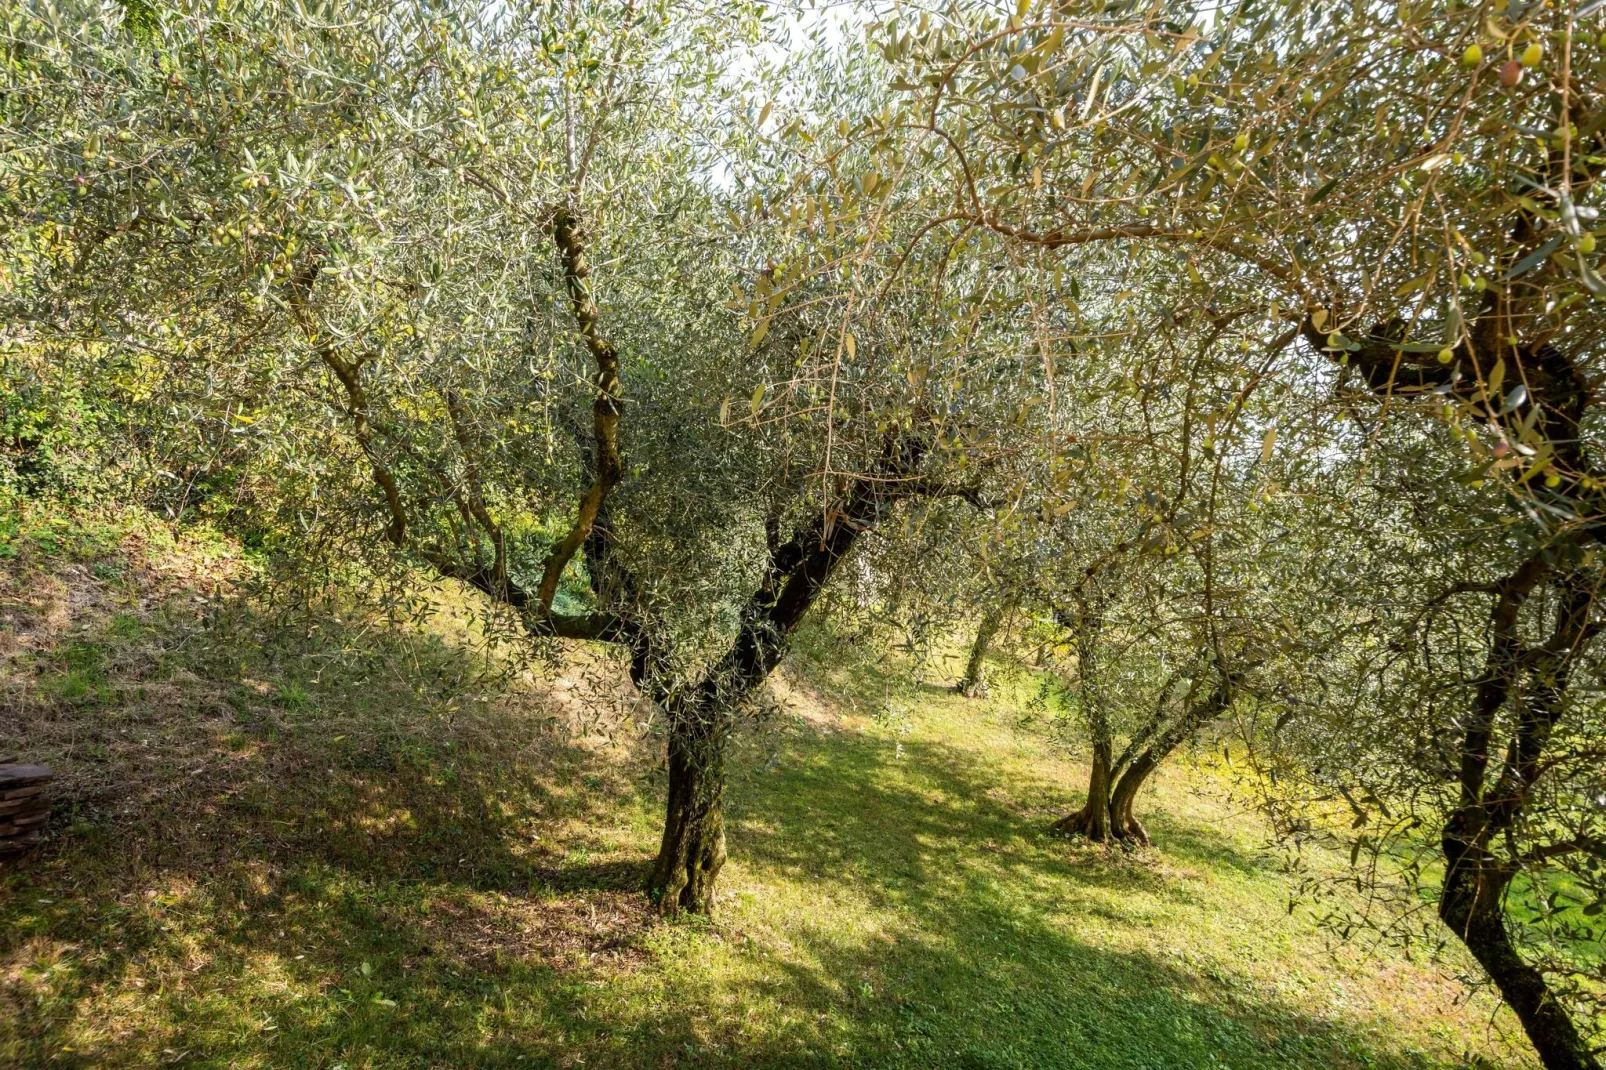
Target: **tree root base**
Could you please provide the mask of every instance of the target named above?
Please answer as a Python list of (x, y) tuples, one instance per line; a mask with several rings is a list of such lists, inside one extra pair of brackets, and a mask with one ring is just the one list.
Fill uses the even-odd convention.
[(1084, 839), (1091, 843), (1118, 845), (1129, 848), (1147, 847), (1152, 843), (1143, 825), (1134, 818), (1116, 821), (1109, 813), (1094, 815), (1089, 808), (1085, 807), (1058, 820), (1051, 828), (1052, 833), (1068, 839)]

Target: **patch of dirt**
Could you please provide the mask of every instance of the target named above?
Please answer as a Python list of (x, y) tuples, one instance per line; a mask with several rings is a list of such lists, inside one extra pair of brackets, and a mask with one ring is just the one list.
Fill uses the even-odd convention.
[[(244, 901), (283, 891), (273, 874), (314, 863), (351, 868), (379, 880), (414, 871), (453, 872), (452, 860), (485, 869), (481, 890), (440, 900), (424, 920), (420, 955), (475, 966), (509, 959), (595, 974), (631, 971), (652, 957), (641, 937), (658, 917), (640, 890), (645, 862), (597, 832), (598, 800), (628, 796), (638, 770), (656, 758), (655, 740), (642, 730), (649, 714), (616, 659), (577, 643), (565, 651), (560, 673), (549, 677), (536, 665), (511, 681), (486, 672), (485, 651), (456, 592), (445, 591), (427, 635), (343, 612), (309, 617), (268, 651), (274, 625), (240, 598), (237, 555), (213, 544), (166, 549), (133, 534), (88, 560), (36, 555), (0, 561), (0, 749), (55, 768), (56, 813), (46, 846), (21, 864), (81, 866), (97, 897), (143, 902), (151, 887), (191, 881), (208, 897), (225, 894), (243, 867), (261, 878), (236, 890)], [(82, 693), (68, 693), (63, 682), (86, 656)], [(578, 848), (599, 862), (567, 862)]]
[(436, 903), (424, 925), (429, 946), (420, 953), (451, 958), (470, 968), (504, 961), (510, 957), (540, 963), (556, 969), (594, 969), (609, 973), (628, 972), (652, 958), (640, 939), (658, 918), (641, 893), (595, 889), (586, 893), (529, 899), (499, 896), (491, 904)]
[(825, 699), (816, 689), (797, 674), (784, 667), (772, 676), (769, 685), (770, 695), (778, 706), (819, 732), (831, 734), (845, 730), (851, 727), (838, 707)]
[(37, 652), (51, 649), (70, 631), (91, 628), (118, 612), (144, 612), (181, 596), (187, 597), (199, 616), (205, 606), (232, 592), (238, 575), (239, 557), (212, 547), (202, 553), (191, 541), (180, 538), (171, 549), (157, 547), (143, 532), (127, 532), (118, 546), (88, 562), (23, 553), (0, 565), (0, 658), (16, 652)]
[(654, 708), (632, 685), (620, 658), (579, 643), (567, 644), (561, 673), (548, 680), (539, 680), (533, 672), (523, 674), (523, 681), (530, 689), (508, 698), (514, 703), (537, 701), (572, 738), (632, 752), (642, 736), (642, 729), (653, 720)]

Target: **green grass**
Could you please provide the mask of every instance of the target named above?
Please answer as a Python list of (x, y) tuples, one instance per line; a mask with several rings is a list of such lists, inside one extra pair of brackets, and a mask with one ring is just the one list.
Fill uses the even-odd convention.
[[(49, 847), (0, 881), (0, 1066), (458, 1067), (470, 1066), (1429, 1067), (1524, 1065), (1442, 968), (1330, 949), (1306, 917), (1286, 910), (1290, 884), (1254, 823), (1210, 795), (1204, 773), (1173, 769), (1143, 805), (1158, 849), (1130, 856), (1066, 844), (1044, 830), (1075, 798), (1081, 769), (1020, 719), (1009, 687), (993, 702), (965, 702), (935, 685), (896, 685), (870, 668), (805, 658), (782, 693), (791, 710), (748, 732), (735, 762), (721, 912), (714, 921), (657, 922), (637, 891), (655, 845), (661, 779), (656, 750), (622, 712), (630, 701), (612, 666), (578, 650), (553, 683), (504, 678), (450, 614), (422, 634), (361, 620), (264, 618), (184, 571), (156, 578), (136, 547), (62, 578), (59, 559), (28, 550), (7, 561), (5, 670), (0, 745), (59, 768), (65, 793)], [(877, 718), (861, 712), (895, 691), (899, 715)]]

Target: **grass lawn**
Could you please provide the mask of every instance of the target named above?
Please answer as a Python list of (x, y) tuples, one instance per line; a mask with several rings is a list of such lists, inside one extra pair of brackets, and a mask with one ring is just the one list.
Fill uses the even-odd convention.
[(637, 891), (656, 845), (663, 774), (615, 670), (580, 648), (551, 673), (509, 676), (449, 616), (425, 633), (325, 615), (274, 619), (228, 595), (233, 549), (221, 541), (170, 544), (158, 534), (34, 539), (18, 529), (0, 572), (0, 746), (59, 769), (62, 791), (48, 848), (0, 877), (0, 1066), (474, 1067), (532, 1066), (1371, 1067), (1526, 1066), (1508, 1016), (1465, 994), (1447, 967), (1329, 947), (1306, 915), (1287, 911), (1290, 883), (1252, 819), (1210, 795), (1205, 773), (1173, 768), (1141, 804), (1157, 849), (1132, 855), (1069, 845), (1044, 830), (1076, 797), (1082, 769), (1021, 722), (1010, 694), (978, 703), (926, 685), (895, 724), (859, 713), (863, 674), (802, 660), (776, 689), (787, 711), (746, 735), (734, 763), (721, 911), (715, 921), (657, 921)]

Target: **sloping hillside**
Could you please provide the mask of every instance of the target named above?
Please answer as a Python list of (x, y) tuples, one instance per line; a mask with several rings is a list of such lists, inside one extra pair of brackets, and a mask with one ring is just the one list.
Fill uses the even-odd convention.
[(233, 593), (240, 552), (223, 540), (172, 540), (159, 526), (23, 522), (8, 538), (0, 606), (1, 746), (58, 768), (62, 790), (47, 849), (0, 878), (0, 1064), (22, 1066), (446, 1067), (489, 1066), (1425, 1067), (1526, 1065), (1499, 1037), (1507, 1022), (1436, 966), (1330, 949), (1305, 915), (1287, 912), (1289, 882), (1249, 819), (1213, 797), (1201, 772), (1171, 772), (1145, 806), (1158, 849), (1133, 856), (1075, 847), (1045, 833), (1079, 785), (1079, 767), (1022, 724), (1011, 702), (960, 700), (932, 681), (895, 722), (866, 716), (854, 702), (869, 670), (804, 659), (776, 690), (783, 712), (745, 737), (731, 794), (731, 857), (716, 921), (658, 922), (636, 890), (655, 847), (661, 774), (634, 700), (611, 667), (579, 647), (552, 680), (504, 669), (447, 609), (424, 634), (332, 612), (271, 622)]

